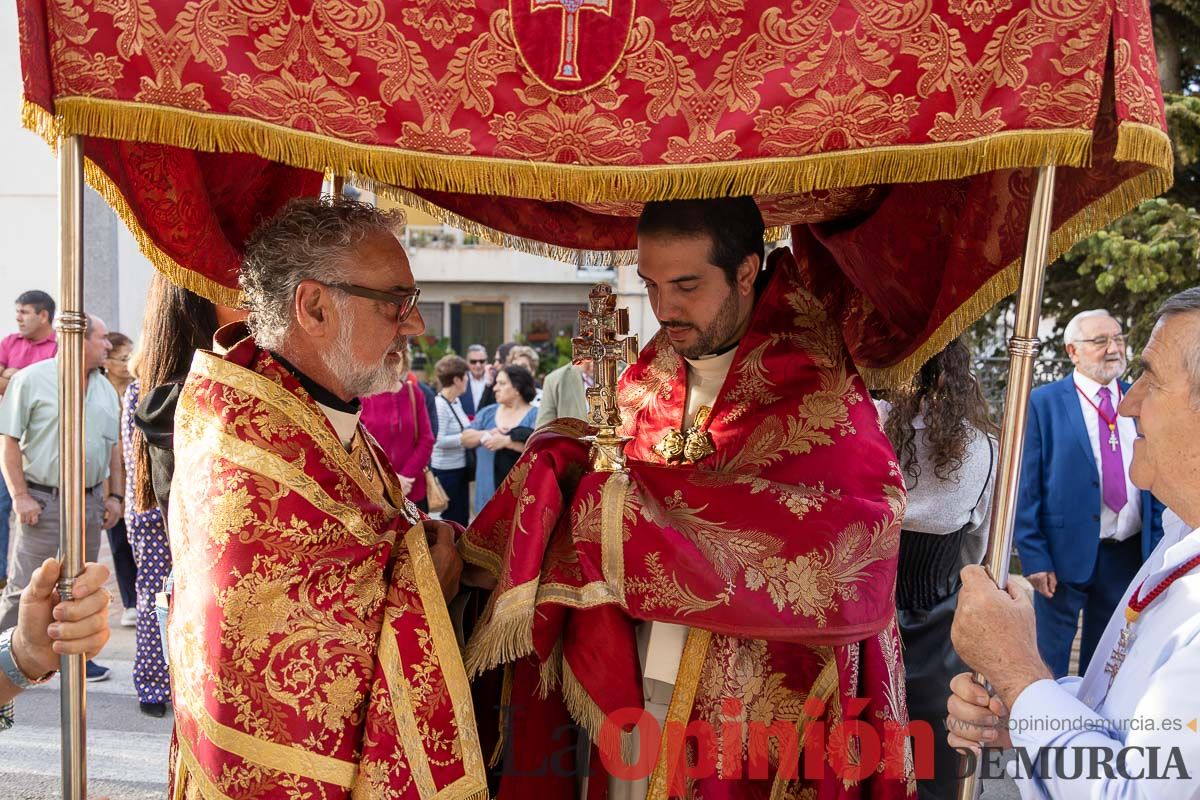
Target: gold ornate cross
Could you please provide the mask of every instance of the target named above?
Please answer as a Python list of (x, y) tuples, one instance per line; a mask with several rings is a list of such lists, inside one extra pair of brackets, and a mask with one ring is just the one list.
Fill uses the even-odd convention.
[(573, 359), (575, 363), (589, 359), (593, 361), (596, 384), (585, 392), (589, 407), (588, 420), (600, 429), (594, 438), (593, 467), (602, 471), (618, 471), (623, 469), (624, 460), (622, 452), (627, 437), (621, 437), (617, 432), (622, 423), (618, 397), (618, 362), (634, 363), (638, 355), (637, 336), (628, 336), (629, 322), (627, 309), (616, 307), (616, 298), (610, 286), (597, 283), (589, 293), (589, 310), (580, 312), (580, 335), (572, 339)]

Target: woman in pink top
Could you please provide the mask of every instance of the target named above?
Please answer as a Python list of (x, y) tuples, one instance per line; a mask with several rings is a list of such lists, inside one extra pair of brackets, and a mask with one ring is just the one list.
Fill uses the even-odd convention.
[(410, 357), (406, 351), (404, 355), (403, 373), (406, 377), (395, 385), (391, 391), (363, 398), (361, 421), (365, 428), (380, 444), (397, 473), (407, 498), (413, 501), (422, 511), (427, 511), (426, 486), (423, 471), (429, 464), (434, 444), (434, 438), (423, 393), (418, 386), (416, 377), (409, 371)]

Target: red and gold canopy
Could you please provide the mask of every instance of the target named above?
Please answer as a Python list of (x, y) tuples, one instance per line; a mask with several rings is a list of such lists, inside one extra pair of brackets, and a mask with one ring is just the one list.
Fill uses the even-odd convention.
[(1035, 166), (1060, 164), (1051, 255), (1170, 185), (1172, 163), (1145, 0), (390, 0), (18, 0), (27, 124), (44, 135), (82, 134), (89, 178), (129, 224), (156, 265), (178, 282), (219, 301), (234, 303), (239, 252), (248, 231), (292, 196), (317, 193), (327, 170), (418, 203), (465, 227), (531, 251), (596, 260), (600, 251), (629, 251), (641, 202), (652, 199), (754, 194), (770, 225), (787, 225), (807, 252), (811, 284), (841, 321), (856, 360), (875, 384), (901, 378), (1015, 286)]

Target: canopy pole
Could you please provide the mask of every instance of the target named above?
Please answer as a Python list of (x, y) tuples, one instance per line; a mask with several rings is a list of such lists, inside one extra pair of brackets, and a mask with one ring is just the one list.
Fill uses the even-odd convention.
[[(1017, 297), (1015, 327), (1009, 342), (1009, 369), (998, 461), (997, 481), (993, 496), (993, 510), (985, 568), (1000, 589), (1007, 588), (1022, 459), (1028, 418), (1028, 403), (1032, 387), (1034, 365), (1040, 346), (1038, 335), (1051, 229), (1056, 166), (1039, 167), (1033, 194), (1019, 293)], [(979, 758), (972, 762), (964, 756), (957, 800), (974, 800), (978, 795)], [(985, 679), (982, 673), (975, 673), (974, 680), (984, 686)]]
[[(60, 310), (57, 316), (59, 369), (60, 527), (60, 551), (63, 563), (59, 586), (60, 597), (69, 600), (71, 583), (84, 569), (85, 501), (84, 470), (84, 402), (85, 380), (83, 348), (87, 322), (83, 307), (83, 161), (82, 140), (77, 136), (65, 136), (59, 144), (59, 214)], [(85, 655), (61, 656), (60, 676), (62, 797), (66, 800), (86, 800), (86, 728)]]

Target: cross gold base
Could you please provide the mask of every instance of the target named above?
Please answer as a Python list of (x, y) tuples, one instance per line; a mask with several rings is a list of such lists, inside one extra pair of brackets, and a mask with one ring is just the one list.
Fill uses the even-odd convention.
[(591, 443), (592, 447), (590, 454), (593, 471), (613, 473), (626, 471), (624, 449), (632, 438), (617, 434), (615, 428), (602, 427), (596, 436), (583, 437), (583, 441)]

